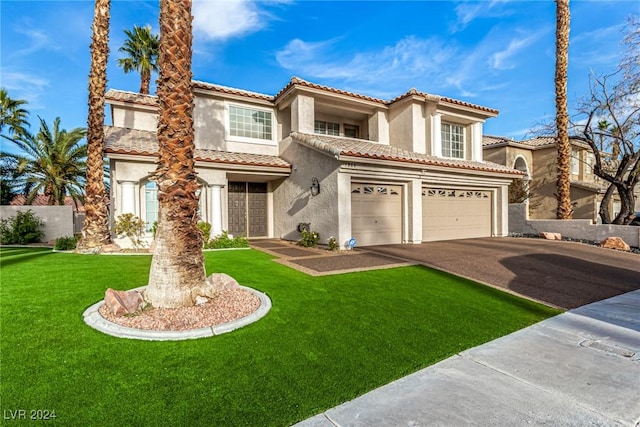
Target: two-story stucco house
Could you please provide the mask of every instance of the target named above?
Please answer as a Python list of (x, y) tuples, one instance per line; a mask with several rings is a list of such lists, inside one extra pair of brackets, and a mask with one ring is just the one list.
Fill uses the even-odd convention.
[[(498, 110), (412, 90), (390, 101), (319, 85), (293, 77), (275, 96), (194, 81), (196, 168), (201, 185), (200, 212), (202, 220), (211, 223), (214, 235), (226, 230), (231, 234), (252, 238), (269, 237), (299, 240), (298, 224), (308, 223), (313, 231), (319, 232), (322, 244), (333, 235), (343, 248), (354, 237), (357, 246), (504, 235), (508, 233), (507, 214), (508, 185), (522, 175), (518, 170), (483, 160), (482, 131), (485, 120), (497, 116)], [(153, 96), (110, 90), (105, 98), (111, 107), (112, 126), (106, 126), (105, 152), (110, 161), (112, 213), (114, 217), (130, 211), (151, 225), (157, 218), (156, 185), (149, 179), (155, 168), (157, 99)]]
[[(530, 188), (529, 218), (534, 219), (552, 219), (556, 218), (557, 201), (555, 196), (557, 175), (557, 145), (554, 137), (537, 137), (526, 140), (516, 141), (503, 137), (486, 135), (483, 139), (484, 154), (485, 158), (497, 163), (510, 166), (523, 172)], [(599, 212), (601, 201), (608, 184), (593, 173), (594, 161), (594, 155), (588, 144), (577, 138), (570, 138), (571, 150), (570, 195), (574, 212), (572, 216), (576, 219), (590, 219), (595, 222), (599, 220)], [(615, 193), (608, 208), (611, 215), (615, 215), (620, 209), (620, 199)]]

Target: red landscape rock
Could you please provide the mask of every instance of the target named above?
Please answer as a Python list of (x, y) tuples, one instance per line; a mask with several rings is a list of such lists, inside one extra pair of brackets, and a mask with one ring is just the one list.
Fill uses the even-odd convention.
[(231, 290), (239, 288), (239, 284), (235, 279), (228, 275), (224, 273), (214, 273), (207, 278), (207, 284), (212, 285), (215, 289), (219, 291), (226, 290)]
[(121, 247), (115, 243), (113, 243), (106, 245), (102, 246), (101, 251), (104, 253), (108, 253), (119, 252), (121, 249)]
[(562, 237), (560, 233), (545, 232), (541, 232), (540, 234), (540, 238), (541, 237), (548, 240), (562, 240)]
[(618, 237), (608, 237), (600, 243), (602, 247), (612, 249), (622, 250), (627, 252), (631, 250), (630, 245), (627, 244), (622, 238)]
[(105, 304), (114, 315), (121, 316), (127, 313), (133, 313), (140, 309), (144, 301), (142, 295), (137, 291), (117, 291), (110, 288), (106, 290), (104, 300)]

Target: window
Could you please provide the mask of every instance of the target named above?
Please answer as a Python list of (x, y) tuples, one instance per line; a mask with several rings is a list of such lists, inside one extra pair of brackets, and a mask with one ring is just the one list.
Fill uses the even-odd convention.
[(147, 232), (151, 231), (155, 222), (157, 221), (158, 217), (158, 207), (157, 186), (155, 182), (150, 181), (146, 184), (144, 188), (145, 200), (145, 228)]
[(345, 124), (343, 125), (344, 129), (344, 136), (346, 137), (355, 138), (359, 138), (359, 127), (355, 125)]
[[(158, 221), (159, 202), (158, 201), (158, 188), (156, 183), (152, 181), (148, 181), (144, 186), (143, 190), (144, 192), (144, 204), (143, 209), (145, 213), (144, 219), (145, 221), (145, 229), (148, 233), (152, 231), (154, 223)], [(206, 221), (207, 192), (199, 181), (200, 187), (195, 193), (199, 197), (199, 201), (197, 213), (198, 219), (202, 221)]]
[(585, 174), (591, 175), (593, 173), (593, 169), (595, 160), (594, 154), (589, 152), (588, 152), (586, 156)]
[(235, 136), (242, 137), (265, 140), (272, 140), (272, 112), (236, 106), (229, 106), (229, 131), (231, 136)]
[(333, 123), (322, 121), (316, 120), (314, 124), (314, 132), (317, 134), (323, 134), (330, 135), (339, 136), (340, 132), (340, 125), (337, 123)]
[(443, 123), (441, 132), (442, 136), (442, 153), (444, 157), (458, 158), (463, 159), (464, 157), (464, 148), (465, 144), (464, 137), (464, 127), (459, 125)]
[(577, 149), (576, 148), (572, 148), (571, 157), (571, 174), (576, 175), (580, 174), (579, 173), (579, 153)]

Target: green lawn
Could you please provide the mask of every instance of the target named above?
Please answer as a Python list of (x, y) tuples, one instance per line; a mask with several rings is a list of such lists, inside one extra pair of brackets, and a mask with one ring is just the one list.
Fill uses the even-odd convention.
[(557, 314), (557, 310), (443, 273), (420, 267), (408, 267), (314, 278), (273, 262), (269, 256), (255, 250), (206, 252), (207, 273), (226, 272), (242, 283), (268, 294), (274, 306), (265, 318), (242, 329), (216, 337), (178, 342), (149, 342), (113, 338), (85, 326), (81, 315), (88, 306), (102, 299), (106, 288), (129, 289), (147, 284), (150, 256), (99, 256), (56, 253), (43, 249), (1, 248), (1, 286), (0, 401), (2, 414), (20, 409), (56, 411), (56, 425), (87, 426), (178, 426), (289, 425), (452, 355)]

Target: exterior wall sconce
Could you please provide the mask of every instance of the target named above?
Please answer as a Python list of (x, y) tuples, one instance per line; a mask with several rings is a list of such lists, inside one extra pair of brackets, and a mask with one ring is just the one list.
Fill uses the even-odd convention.
[(312, 183), (310, 188), (311, 192), (311, 195), (314, 196), (318, 195), (320, 192), (320, 185), (318, 179), (315, 177), (312, 178)]

